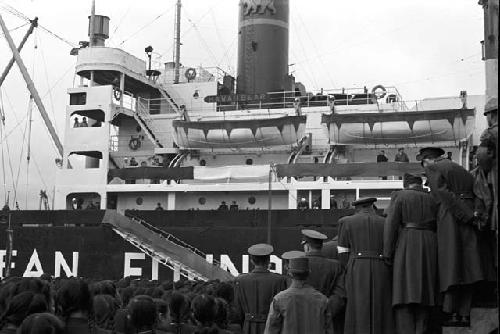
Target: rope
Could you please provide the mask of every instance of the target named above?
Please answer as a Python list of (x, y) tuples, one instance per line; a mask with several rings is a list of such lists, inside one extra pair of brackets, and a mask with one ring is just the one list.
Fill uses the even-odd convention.
[[(4, 146), (2, 141), (1, 152), (2, 173), (3, 186), (4, 188), (4, 198), (6, 202), (7, 196), (7, 189), (6, 178), (5, 167)], [(1, 113), (4, 109), (3, 98), (2, 94), (2, 90), (0, 89), (0, 111)], [(0, 138), (3, 133), (4, 131), (4, 126), (3, 113), (2, 115), (2, 120), (0, 124)]]
[[(31, 22), (30, 18), (10, 5), (6, 4), (4, 4), (4, 5), (1, 9), (29, 23), (31, 23)], [(72, 47), (72, 48), (77, 46), (76, 45), (68, 40), (55, 33), (47, 28), (39, 24), (38, 23), (38, 27), (50, 35)]]
[(135, 32), (131, 35), (122, 41), (119, 45), (120, 46), (121, 46), (130, 39), (146, 28), (148, 27), (160, 18), (166, 14), (171, 11), (176, 7), (174, 6), (161, 13), (157, 16), (151, 21), (140, 28)]
[[(55, 107), (54, 109), (53, 97), (51, 93), (51, 89), (49, 89), (46, 95), (49, 95), (49, 98), (51, 106), (51, 113), (54, 121), (53, 123), (55, 127), (56, 133), (59, 133), (59, 131), (56, 120), (56, 116), (54, 111)], [(40, 47), (40, 53), (42, 57), (44, 68), (45, 79), (46, 79), (47, 86), (49, 86), (49, 81), (47, 67), (46, 59), (44, 55), (43, 49), (44, 48)], [(39, 42), (41, 42), (38, 35), (36, 37), (38, 40), (38, 44), (42, 44)]]
[[(7, 153), (9, 157), (8, 161), (9, 163), (9, 167), (11, 175), (12, 184), (14, 193), (16, 193), (17, 189), (17, 188), (14, 182), (14, 173), (12, 165), (12, 157), (10, 151), (10, 147), (7, 138), (5, 138), (5, 141), (7, 149)], [(8, 99), (8, 95), (5, 95), (9, 104), (10, 108), (13, 109), (9, 97)], [(2, 149), (3, 147), (3, 140), (2, 142)], [(18, 126), (20, 123), (22, 122), (18, 122)], [(2, 126), (4, 126), (3, 124), (2, 122)], [(5, 94), (5, 92), (2, 93)], [(16, 115), (15, 112), (14, 115)], [(18, 117), (16, 116), (15, 116), (16, 118)]]

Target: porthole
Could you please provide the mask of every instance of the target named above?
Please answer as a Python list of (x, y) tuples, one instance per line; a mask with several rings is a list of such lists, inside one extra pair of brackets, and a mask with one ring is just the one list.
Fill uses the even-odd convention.
[(136, 204), (138, 205), (142, 205), (143, 203), (143, 198), (142, 197), (138, 197), (136, 200)]
[(206, 198), (205, 197), (201, 197), (198, 199), (198, 203), (201, 205), (205, 205), (206, 201)]
[(252, 196), (248, 198), (248, 203), (252, 205), (254, 205), (256, 202), (256, 198)]
[(206, 160), (202, 159), (201, 159), (199, 163), (201, 167), (202, 166), (206, 166)]

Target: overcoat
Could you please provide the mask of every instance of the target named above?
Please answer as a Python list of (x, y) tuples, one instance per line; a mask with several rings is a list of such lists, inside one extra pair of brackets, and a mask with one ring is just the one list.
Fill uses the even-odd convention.
[(287, 279), (285, 276), (273, 273), (267, 270), (259, 269), (255, 269), (249, 273), (241, 275), (236, 278), (235, 285), (235, 303), (236, 311), (240, 324), (242, 324), (242, 333), (247, 334), (260, 334), (264, 332), (266, 320), (270, 305), (275, 295), (287, 288)]
[(340, 228), (338, 244), (339, 248), (349, 248), (349, 258), (346, 268), (345, 282), (347, 301), (344, 334), (366, 333), (375, 334), (390, 334), (395, 332), (393, 319), (391, 294), (392, 286), (392, 275), (391, 268), (383, 260), (383, 246), (384, 218), (377, 215), (371, 210), (365, 210), (339, 220)]
[(461, 166), (447, 159), (440, 158), (432, 165), (425, 167), (428, 184), (431, 190), (431, 194), (438, 204), (437, 228), (438, 258), (440, 289), (441, 293), (447, 291), (451, 286), (472, 284), (484, 279), (478, 239), (478, 232), (473, 223), (474, 213), (474, 196), (473, 191), (474, 179), (472, 175)]
[(437, 205), (432, 196), (421, 187), (393, 192), (387, 214), (384, 231), (384, 257), (393, 259), (393, 278), (392, 301), (393, 306), (414, 303), (426, 306), (433, 306), (437, 304), (439, 292), (438, 283), (437, 252), (436, 222), (437, 214)]

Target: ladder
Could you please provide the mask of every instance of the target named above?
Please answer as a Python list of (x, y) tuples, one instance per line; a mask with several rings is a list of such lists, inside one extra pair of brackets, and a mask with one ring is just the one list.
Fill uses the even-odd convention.
[(119, 214), (114, 210), (106, 210), (102, 223), (110, 225), (114, 232), (138, 249), (160, 263), (173, 270), (179, 270), (180, 274), (190, 279), (205, 281), (217, 279), (223, 281), (227, 281), (234, 278), (230, 273), (220, 267), (220, 263), (214, 260), (213, 263), (208, 263), (206, 259), (206, 254), (202, 252), (194, 246), (188, 244), (169, 233), (155, 227), (143, 220), (135, 217), (127, 217)]
[(288, 159), (288, 164), (295, 164), (298, 158), (302, 153), (305, 149), (307, 145), (306, 144), (308, 137), (309, 136), (305, 136), (301, 138), (301, 139), (298, 143), (298, 144), (297, 148), (293, 150)]
[(154, 122), (150, 115), (148, 106), (141, 99), (137, 99), (137, 107), (133, 114), (134, 118), (143, 130), (154, 145), (158, 148), (163, 148), (163, 144), (162, 144), (158, 135), (159, 131), (155, 127)]

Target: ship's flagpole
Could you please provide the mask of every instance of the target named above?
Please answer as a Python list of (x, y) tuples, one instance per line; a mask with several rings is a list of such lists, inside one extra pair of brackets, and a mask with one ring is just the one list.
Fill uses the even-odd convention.
[(271, 240), (272, 216), (272, 183), (273, 167), (274, 167), (272, 163), (270, 165), (268, 183), (268, 205), (267, 226), (267, 244), (271, 244)]

